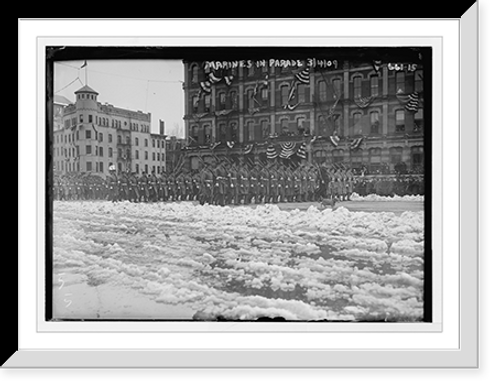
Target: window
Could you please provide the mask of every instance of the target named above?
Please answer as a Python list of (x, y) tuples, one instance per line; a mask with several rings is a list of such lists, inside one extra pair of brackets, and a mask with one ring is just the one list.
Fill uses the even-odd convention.
[(155, 161), (155, 154), (156, 153), (152, 152), (152, 160)]
[(402, 162), (403, 147), (391, 147), (389, 151), (390, 151), (390, 163), (394, 165), (398, 164), (398, 163)]
[(165, 154), (163, 153), (162, 152), (161, 157), (162, 161), (165, 161)]
[(362, 95), (362, 79), (360, 76), (356, 76), (353, 80), (354, 88), (354, 98), (360, 98)]
[(120, 144), (122, 143), (122, 137), (123, 136), (119, 135), (117, 137), (117, 143)]
[(112, 148), (108, 148), (108, 157), (111, 158), (113, 157), (113, 150)]
[(238, 104), (237, 95), (235, 91), (232, 91), (230, 94), (230, 100), (231, 100), (230, 104), (231, 108), (236, 109), (238, 108)]
[(306, 88), (305, 84), (302, 84), (302, 83), (298, 85), (298, 102), (302, 103), (306, 102)]
[(205, 112), (209, 112), (210, 111), (211, 99), (209, 94), (207, 94), (205, 95), (204, 104), (204, 110)]
[(112, 134), (108, 134), (108, 142), (111, 143), (112, 141)]
[(198, 83), (199, 74), (198, 76), (199, 70), (199, 68), (196, 64), (192, 66), (191, 71), (191, 82), (194, 83)]
[(246, 103), (247, 109), (253, 109), (254, 107), (254, 101), (253, 90), (249, 89), (251, 90), (247, 90), (246, 96), (246, 100), (247, 104)]
[(414, 132), (418, 132), (423, 130), (423, 111), (422, 109), (418, 109), (414, 116)]
[(203, 130), (203, 140), (199, 140), (199, 142), (203, 142), (203, 143), (207, 144), (211, 142), (211, 133), (212, 133), (210, 125), (206, 124), (208, 125), (204, 125)]
[(405, 114), (404, 110), (396, 110), (395, 114), (396, 116), (396, 132), (404, 132), (405, 130)]
[(261, 130), (260, 131), (260, 139), (258, 139), (258, 140), (267, 138), (269, 135), (269, 124), (268, 120), (262, 120), (260, 123)]
[(340, 134), (341, 130), (340, 126), (341, 120), (340, 121), (341, 116), (339, 115), (334, 115), (333, 118), (333, 128), (334, 134)]
[(281, 105), (283, 106), (287, 104), (288, 100), (289, 90), (289, 86), (287, 85), (283, 85), (280, 87), (280, 91)]
[(373, 111), (371, 112), (370, 113), (370, 125), (371, 125), (370, 129), (370, 133), (373, 134), (378, 134), (379, 132), (379, 114), (377, 111)]
[(226, 141), (226, 124), (222, 123), (219, 126), (219, 127), (218, 141), (222, 141), (220, 142)]
[(129, 145), (131, 144), (131, 140), (129, 136), (126, 136), (126, 144)]
[(250, 121), (248, 122), (247, 123), (248, 141), (253, 141), (255, 140), (255, 136), (254, 121)]
[(405, 91), (405, 73), (403, 72), (397, 72), (396, 75), (396, 92), (399, 93), (404, 93)]
[(79, 117), (80, 123), (83, 123), (83, 114), (80, 114)]
[(146, 137), (144, 140), (144, 146), (147, 147), (148, 147), (148, 140)]
[(326, 82), (324, 81), (320, 81), (318, 85), (319, 96), (319, 100), (322, 101), (326, 101), (327, 99), (327, 95)]
[(138, 137), (135, 137), (135, 146), (139, 146), (139, 141)]
[(103, 162), (99, 162), (99, 171), (102, 172), (103, 172)]
[(149, 165), (145, 164), (145, 172), (147, 175), (148, 171), (148, 166)]
[(379, 86), (379, 79), (377, 75), (372, 75), (370, 78), (370, 86), (371, 96), (378, 96)]
[(103, 147), (99, 147), (99, 156), (103, 157)]
[(333, 87), (334, 93), (336, 96), (337, 99), (341, 94), (342, 92), (341, 87), (342, 89), (342, 83), (341, 79), (337, 79), (339, 78), (333, 80)]
[(148, 160), (148, 151), (145, 151), (145, 160)]
[(135, 169), (136, 173), (139, 173), (139, 168), (140, 170), (139, 165), (140, 164), (136, 164), (135, 166), (136, 168)]
[(86, 165), (86, 171), (92, 171), (92, 164), (91, 162), (87, 162)]
[(135, 152), (135, 158), (138, 159), (139, 159), (139, 152), (137, 149)]
[(86, 148), (86, 154), (88, 155), (92, 153), (92, 150), (90, 145), (87, 145)]
[(282, 118), (280, 121), (280, 125), (282, 135), (283, 134), (288, 133), (289, 128), (288, 123), (288, 118)]
[(199, 102), (199, 96), (198, 94), (194, 96), (193, 95), (192, 102), (192, 110), (195, 114), (196, 113), (198, 112)]
[(99, 133), (99, 142), (103, 142), (103, 133)]
[(423, 70), (416, 70), (414, 74), (414, 91), (417, 92), (421, 92), (423, 89)]
[(92, 115), (88, 115), (88, 122), (91, 123), (92, 123), (93, 116)]
[(226, 105), (226, 96), (225, 92), (220, 92), (219, 95), (219, 109), (224, 109)]
[(354, 133), (355, 135), (359, 135), (362, 134), (362, 123), (361, 119), (362, 117), (361, 113), (356, 113), (353, 115), (354, 129)]

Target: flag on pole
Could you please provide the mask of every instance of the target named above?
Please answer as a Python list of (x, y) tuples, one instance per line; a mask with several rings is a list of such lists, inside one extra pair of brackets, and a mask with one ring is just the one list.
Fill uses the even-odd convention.
[(360, 147), (363, 140), (363, 137), (358, 137), (351, 142), (350, 147), (351, 150), (355, 150), (359, 148)]

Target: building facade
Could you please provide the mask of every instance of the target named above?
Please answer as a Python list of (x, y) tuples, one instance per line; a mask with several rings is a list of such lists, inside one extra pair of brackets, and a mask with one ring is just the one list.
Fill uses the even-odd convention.
[(190, 168), (196, 168), (200, 158), (206, 159), (219, 155), (245, 154), (265, 161), (268, 145), (276, 146), (278, 152), (286, 145), (297, 150), (303, 143), (310, 162), (332, 162), (380, 173), (390, 173), (402, 167), (409, 172), (422, 172), (424, 160), (424, 126), (423, 89), (424, 71), (419, 64), (381, 64), (349, 62), (307, 65), (307, 61), (295, 64), (267, 61), (255, 62), (251, 65), (238, 63), (190, 62), (184, 61), (185, 127), (188, 133), (189, 146), (184, 149), (190, 156)]
[(114, 166), (118, 173), (124, 171), (154, 173), (162, 172), (166, 167), (166, 143), (164, 134), (151, 134), (151, 114), (119, 108), (109, 104), (101, 104), (98, 100), (98, 93), (87, 85), (75, 92), (76, 102), (63, 107), (62, 120), (62, 127), (54, 127), (53, 159), (55, 171), (61, 174), (72, 172), (86, 172), (103, 176), (107, 175), (110, 166)]

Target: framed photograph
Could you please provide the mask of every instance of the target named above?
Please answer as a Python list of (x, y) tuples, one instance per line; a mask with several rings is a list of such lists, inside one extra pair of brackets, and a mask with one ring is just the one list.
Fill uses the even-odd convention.
[[(475, 2), (461, 17), (448, 19), (282, 20), (20, 20), (20, 92), (29, 103), (22, 107), (20, 140), (26, 149), (21, 155), (21, 249), (19, 259), (19, 338), (16, 352), (4, 363), (5, 367), (268, 368), (369, 368), (478, 367), (477, 262), (477, 55), (478, 6)], [(259, 24), (258, 34), (228, 34), (241, 24), (244, 32)], [(61, 34), (72, 23), (80, 24), (79, 34)], [(305, 33), (295, 34), (297, 22)], [(132, 25), (139, 35), (129, 36)]]

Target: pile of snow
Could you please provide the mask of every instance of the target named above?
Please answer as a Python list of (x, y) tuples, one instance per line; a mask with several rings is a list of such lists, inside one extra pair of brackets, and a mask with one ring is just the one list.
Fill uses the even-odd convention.
[(424, 202), (424, 195), (407, 195), (401, 196), (397, 195), (391, 196), (382, 196), (375, 194), (371, 194), (364, 196), (359, 195), (354, 191), (351, 196), (351, 201), (409, 201)]
[(251, 320), (261, 317), (281, 317), (290, 320), (359, 320), (370, 318), (398, 320), (421, 320), (423, 312), (422, 292), (423, 264), (423, 212), (385, 213), (351, 212), (345, 208), (318, 210), (314, 205), (304, 212), (280, 210), (276, 205), (260, 205), (255, 208), (239, 207), (201, 206), (190, 203), (158, 203), (54, 202), (54, 274), (75, 275), (90, 286), (131, 288), (161, 304), (188, 307), (184, 319), (191, 319), (194, 312), (196, 319), (213, 319), (219, 316), (229, 319)]

